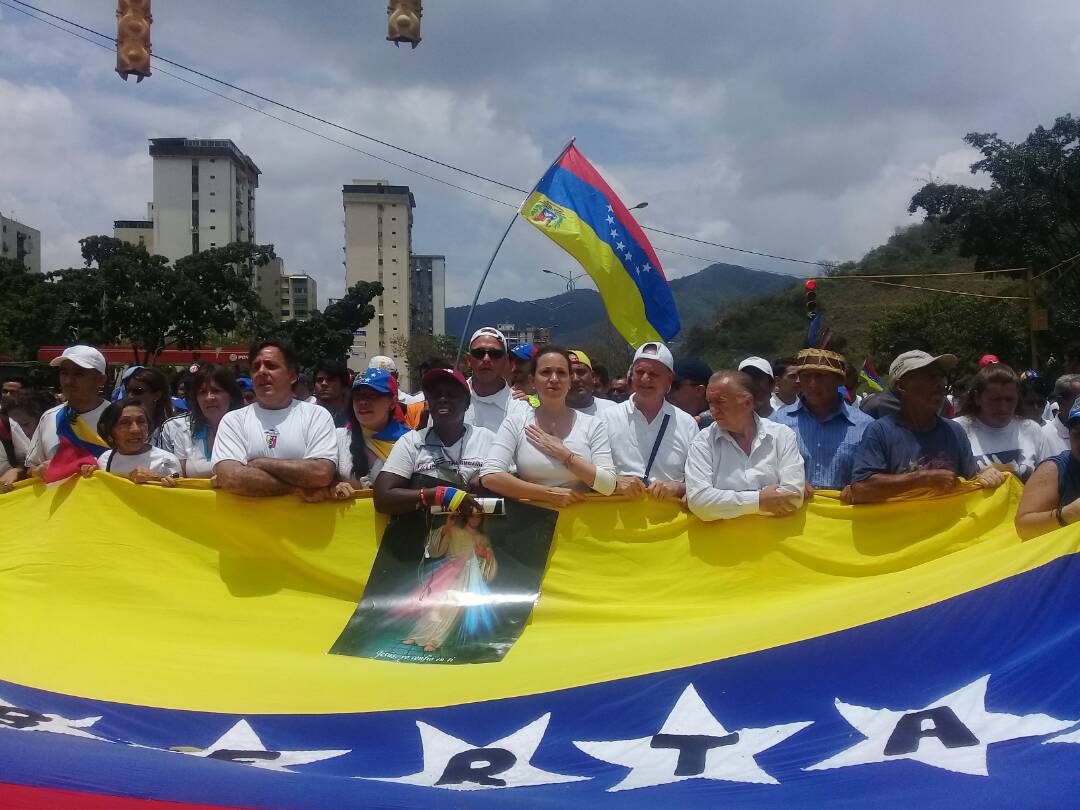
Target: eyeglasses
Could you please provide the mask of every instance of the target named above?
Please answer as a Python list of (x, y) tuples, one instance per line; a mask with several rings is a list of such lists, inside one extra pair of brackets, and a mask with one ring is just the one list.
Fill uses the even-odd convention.
[(485, 356), (489, 357), (493, 360), (497, 360), (501, 359), (506, 355), (505, 351), (501, 349), (479, 348), (470, 349), (470, 356), (478, 360), (482, 360)]

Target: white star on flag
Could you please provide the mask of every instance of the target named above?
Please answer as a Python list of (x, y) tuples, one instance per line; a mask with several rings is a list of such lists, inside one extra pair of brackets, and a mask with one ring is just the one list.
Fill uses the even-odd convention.
[(987, 776), (987, 747), (993, 743), (1061, 731), (1077, 722), (1057, 720), (1044, 714), (1016, 715), (986, 711), (985, 697), (989, 674), (921, 708), (896, 711), (851, 705), (836, 699), (836, 706), (844, 719), (868, 738), (805, 770), (823, 770), (862, 764), (908, 759), (946, 770), (973, 775)]
[[(609, 215), (610, 216), (607, 216), (606, 220), (608, 224), (614, 224), (615, 220), (613, 216)], [(610, 206), (609, 209), (610, 211)]]
[(642, 269), (643, 269), (644, 272), (648, 272), (652, 269), (650, 263), (646, 262)]
[(613, 207), (609, 204), (608, 206), (607, 204), (607, 211), (610, 213), (614, 212), (613, 211)]
[(784, 724), (758, 729), (743, 729), (730, 733), (706, 707), (693, 686), (688, 685), (657, 734), (636, 739), (607, 741), (575, 741), (574, 745), (594, 758), (632, 769), (622, 780), (606, 790), (613, 792), (679, 782), (697, 778), (710, 780), (764, 784), (778, 784), (777, 780), (762, 769), (754, 759), (754, 755), (774, 746), (811, 724), (809, 721)]
[(1067, 743), (1080, 744), (1080, 728), (1070, 731), (1070, 732), (1053, 737), (1043, 742), (1043, 744), (1058, 743)]
[(616, 249), (620, 251), (624, 249), (625, 245), (625, 244), (621, 241), (617, 243), (616, 248)]
[(281, 751), (269, 751), (246, 720), (240, 720), (216, 741), (203, 750), (187, 750), (180, 748), (169, 749), (190, 756), (217, 759), (239, 763), (262, 769), (285, 772), (290, 772), (289, 766), (303, 765), (344, 755), (350, 753), (351, 749), (341, 750)]
[(18, 731), (47, 732), (100, 740), (105, 739), (81, 730), (101, 720), (101, 716), (78, 719), (69, 719), (57, 714), (42, 713), (12, 704), (0, 698), (0, 729), (8, 729)]
[(631, 253), (627, 252), (624, 257), (626, 261), (631, 261), (632, 257)]
[(379, 777), (360, 777), (376, 781), (392, 782), (453, 790), (481, 790), (564, 783), (584, 780), (588, 777), (559, 774), (537, 769), (530, 762), (544, 736), (551, 714), (547, 713), (524, 727), (501, 739), (483, 746), (473, 745), (420, 721), (416, 723), (420, 733), (423, 756), (423, 770), (411, 775), (393, 778)]
[(611, 229), (610, 234), (613, 239), (617, 239), (618, 237), (618, 233), (616, 229)]

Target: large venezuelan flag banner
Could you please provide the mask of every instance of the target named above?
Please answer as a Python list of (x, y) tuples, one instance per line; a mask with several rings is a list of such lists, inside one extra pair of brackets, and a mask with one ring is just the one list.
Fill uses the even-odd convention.
[(520, 214), (574, 257), (592, 278), (604, 302), (610, 320), (629, 343), (636, 347), (647, 341), (668, 341), (678, 333), (680, 324), (673, 296), (659, 261), (648, 239), (627, 208), (586, 158), (571, 144), (545, 174), (522, 206)]
[(594, 807), (1072, 807), (1080, 762), (1080, 526), (1021, 544), (1011, 527), (1020, 485), (880, 506), (848, 507), (823, 496), (789, 519), (747, 518), (708, 526), (665, 504), (593, 500), (562, 511), (540, 601), (520, 641), (500, 664), (423, 666), (325, 654), (353, 612), (383, 524), (368, 502), (304, 505), (292, 497), (254, 502), (207, 490), (144, 488), (105, 474), (51, 488), (27, 487), (0, 498), (0, 808), (147, 808)]

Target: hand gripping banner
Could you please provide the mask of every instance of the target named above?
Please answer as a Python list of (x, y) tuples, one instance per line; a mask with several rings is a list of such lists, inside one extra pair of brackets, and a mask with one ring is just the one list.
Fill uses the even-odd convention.
[(167, 490), (100, 474), (54, 487), (26, 486), (0, 498), (0, 807), (122, 807), (345, 808), (459, 806), (588, 807), (1065, 806), (1072, 805), (1080, 759), (1080, 530), (1071, 526), (1022, 544), (1012, 527), (1020, 485), (875, 506), (847, 507), (819, 494), (800, 514), (782, 519), (752, 517), (706, 525), (667, 504), (594, 499), (559, 513), (537, 603), (517, 642), (500, 661), (437, 667), (328, 653), (357, 610), (385, 523), (368, 500), (307, 505), (294, 498), (251, 500), (193, 487)]

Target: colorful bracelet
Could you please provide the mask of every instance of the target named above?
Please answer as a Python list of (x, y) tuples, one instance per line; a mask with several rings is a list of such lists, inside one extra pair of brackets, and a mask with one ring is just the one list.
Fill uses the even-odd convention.
[(420, 507), (427, 508), (428, 506), (425, 489), (422, 486), (419, 490), (419, 497), (418, 508)]
[(464, 490), (460, 490), (452, 487), (450, 491), (454, 493), (450, 501), (448, 508), (452, 511), (457, 511), (464, 500), (467, 496), (467, 494)]
[(446, 498), (446, 493), (447, 487), (443, 486), (436, 486), (435, 488), (433, 504), (445, 506)]

